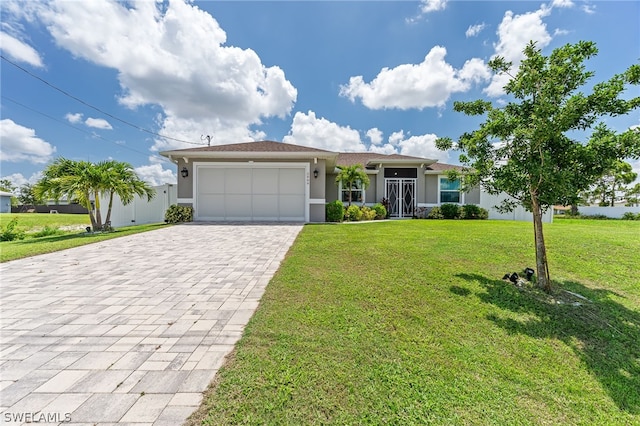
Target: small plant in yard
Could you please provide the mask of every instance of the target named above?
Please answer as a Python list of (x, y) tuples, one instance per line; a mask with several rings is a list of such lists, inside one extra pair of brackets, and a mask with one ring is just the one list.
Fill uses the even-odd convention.
[(0, 241), (9, 241), (20, 240), (25, 238), (25, 232), (17, 227), (18, 222), (18, 218), (14, 218), (5, 226), (0, 229)]
[(623, 220), (640, 220), (640, 213), (636, 214), (635, 214), (632, 212), (625, 212), (622, 217)]
[(175, 204), (170, 206), (165, 213), (165, 223), (174, 223), (189, 222), (193, 221), (193, 208), (189, 206), (180, 206)]
[(473, 204), (467, 204), (462, 206), (462, 210), (460, 216), (463, 219), (488, 219), (488, 211), (485, 209)]
[(433, 206), (425, 218), (429, 219), (442, 219), (443, 217), (440, 207), (436, 206), (434, 208)]
[(375, 219), (381, 220), (382, 219), (386, 219), (387, 217), (387, 210), (385, 206), (381, 203), (376, 203), (372, 208), (376, 213)]
[(326, 205), (326, 218), (328, 222), (341, 222), (344, 218), (344, 205), (340, 200), (336, 200)]
[(460, 213), (461, 215), (460, 207), (456, 204), (448, 203), (440, 205), (440, 209), (441, 213), (444, 219), (456, 219), (460, 218)]
[(362, 220), (366, 221), (370, 221), (375, 219), (377, 215), (376, 211), (366, 206), (361, 207), (362, 216)]
[(350, 205), (347, 209), (345, 213), (345, 219), (349, 221), (358, 221), (362, 220), (363, 213), (359, 206), (355, 205)]
[(65, 233), (65, 232), (56, 227), (48, 226), (50, 225), (45, 225), (44, 228), (39, 231), (36, 232), (28, 235), (32, 236), (30, 237), (39, 238), (48, 236), (61, 235)]

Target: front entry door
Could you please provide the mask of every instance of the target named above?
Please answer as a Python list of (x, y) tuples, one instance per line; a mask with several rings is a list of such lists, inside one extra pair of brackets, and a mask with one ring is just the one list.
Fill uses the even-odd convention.
[(389, 178), (385, 180), (385, 197), (389, 202), (390, 211), (389, 213), (390, 217), (395, 217), (400, 218), (413, 216), (415, 211), (415, 191), (416, 179), (398, 178), (399, 179)]

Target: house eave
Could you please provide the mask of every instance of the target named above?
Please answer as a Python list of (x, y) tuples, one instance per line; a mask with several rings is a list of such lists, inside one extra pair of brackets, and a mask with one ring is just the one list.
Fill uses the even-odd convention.
[(240, 159), (255, 160), (266, 159), (264, 160), (283, 159), (308, 160), (321, 159), (329, 161), (337, 159), (338, 153), (308, 152), (271, 152), (249, 151), (187, 151), (181, 150), (179, 151), (166, 151), (159, 153), (176, 163), (178, 159), (183, 159), (187, 161), (194, 158), (203, 159)]

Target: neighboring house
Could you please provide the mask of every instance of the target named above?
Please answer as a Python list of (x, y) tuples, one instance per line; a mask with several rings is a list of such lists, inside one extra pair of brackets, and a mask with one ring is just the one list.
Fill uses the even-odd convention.
[[(270, 141), (260, 141), (167, 151), (160, 153), (178, 164), (178, 184), (177, 203), (194, 207), (194, 219), (202, 221), (280, 221), (325, 222), (325, 204), (339, 198), (346, 203), (350, 189), (353, 203), (371, 205), (381, 202), (384, 197), (389, 201), (391, 218), (411, 218), (420, 207), (428, 208), (447, 203), (472, 204), (482, 205), (482, 194), (479, 188), (466, 193), (461, 192), (457, 181), (448, 181), (447, 170), (461, 167), (440, 163), (436, 160), (395, 154), (389, 155), (370, 152), (362, 153), (339, 153), (303, 146)], [(370, 186), (365, 190), (357, 185), (351, 189), (335, 184), (339, 166), (347, 166), (361, 163), (370, 179)]]
[(11, 211), (11, 197), (13, 197), (13, 194), (9, 192), (1, 191), (0, 192), (0, 213), (10, 213)]

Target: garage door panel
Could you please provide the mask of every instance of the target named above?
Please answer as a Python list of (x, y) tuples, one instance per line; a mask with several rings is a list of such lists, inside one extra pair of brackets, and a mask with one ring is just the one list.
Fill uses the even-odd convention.
[(198, 170), (198, 178), (199, 182), (206, 182), (206, 185), (199, 185), (198, 188), (199, 193), (204, 194), (211, 194), (215, 193), (222, 194), (225, 190), (225, 169), (199, 167)]
[(266, 168), (262, 169), (258, 168), (253, 170), (253, 194), (277, 194), (278, 190), (279, 170), (275, 168)]
[(228, 166), (199, 166), (197, 174), (196, 217), (203, 220), (254, 221), (304, 221), (306, 208), (306, 171), (303, 167), (272, 166), (268, 164), (262, 166), (230, 165)]
[(252, 190), (252, 169), (226, 169), (225, 192), (228, 194), (251, 194)]
[(305, 194), (305, 169), (286, 169), (282, 168), (284, 169), (280, 169), (280, 174), (279, 185), (278, 189), (280, 194)]
[(221, 194), (217, 195), (205, 194), (200, 194), (198, 199), (198, 203), (197, 208), (198, 209), (197, 216), (212, 219), (220, 220), (225, 218), (225, 212), (224, 207), (225, 197)]

